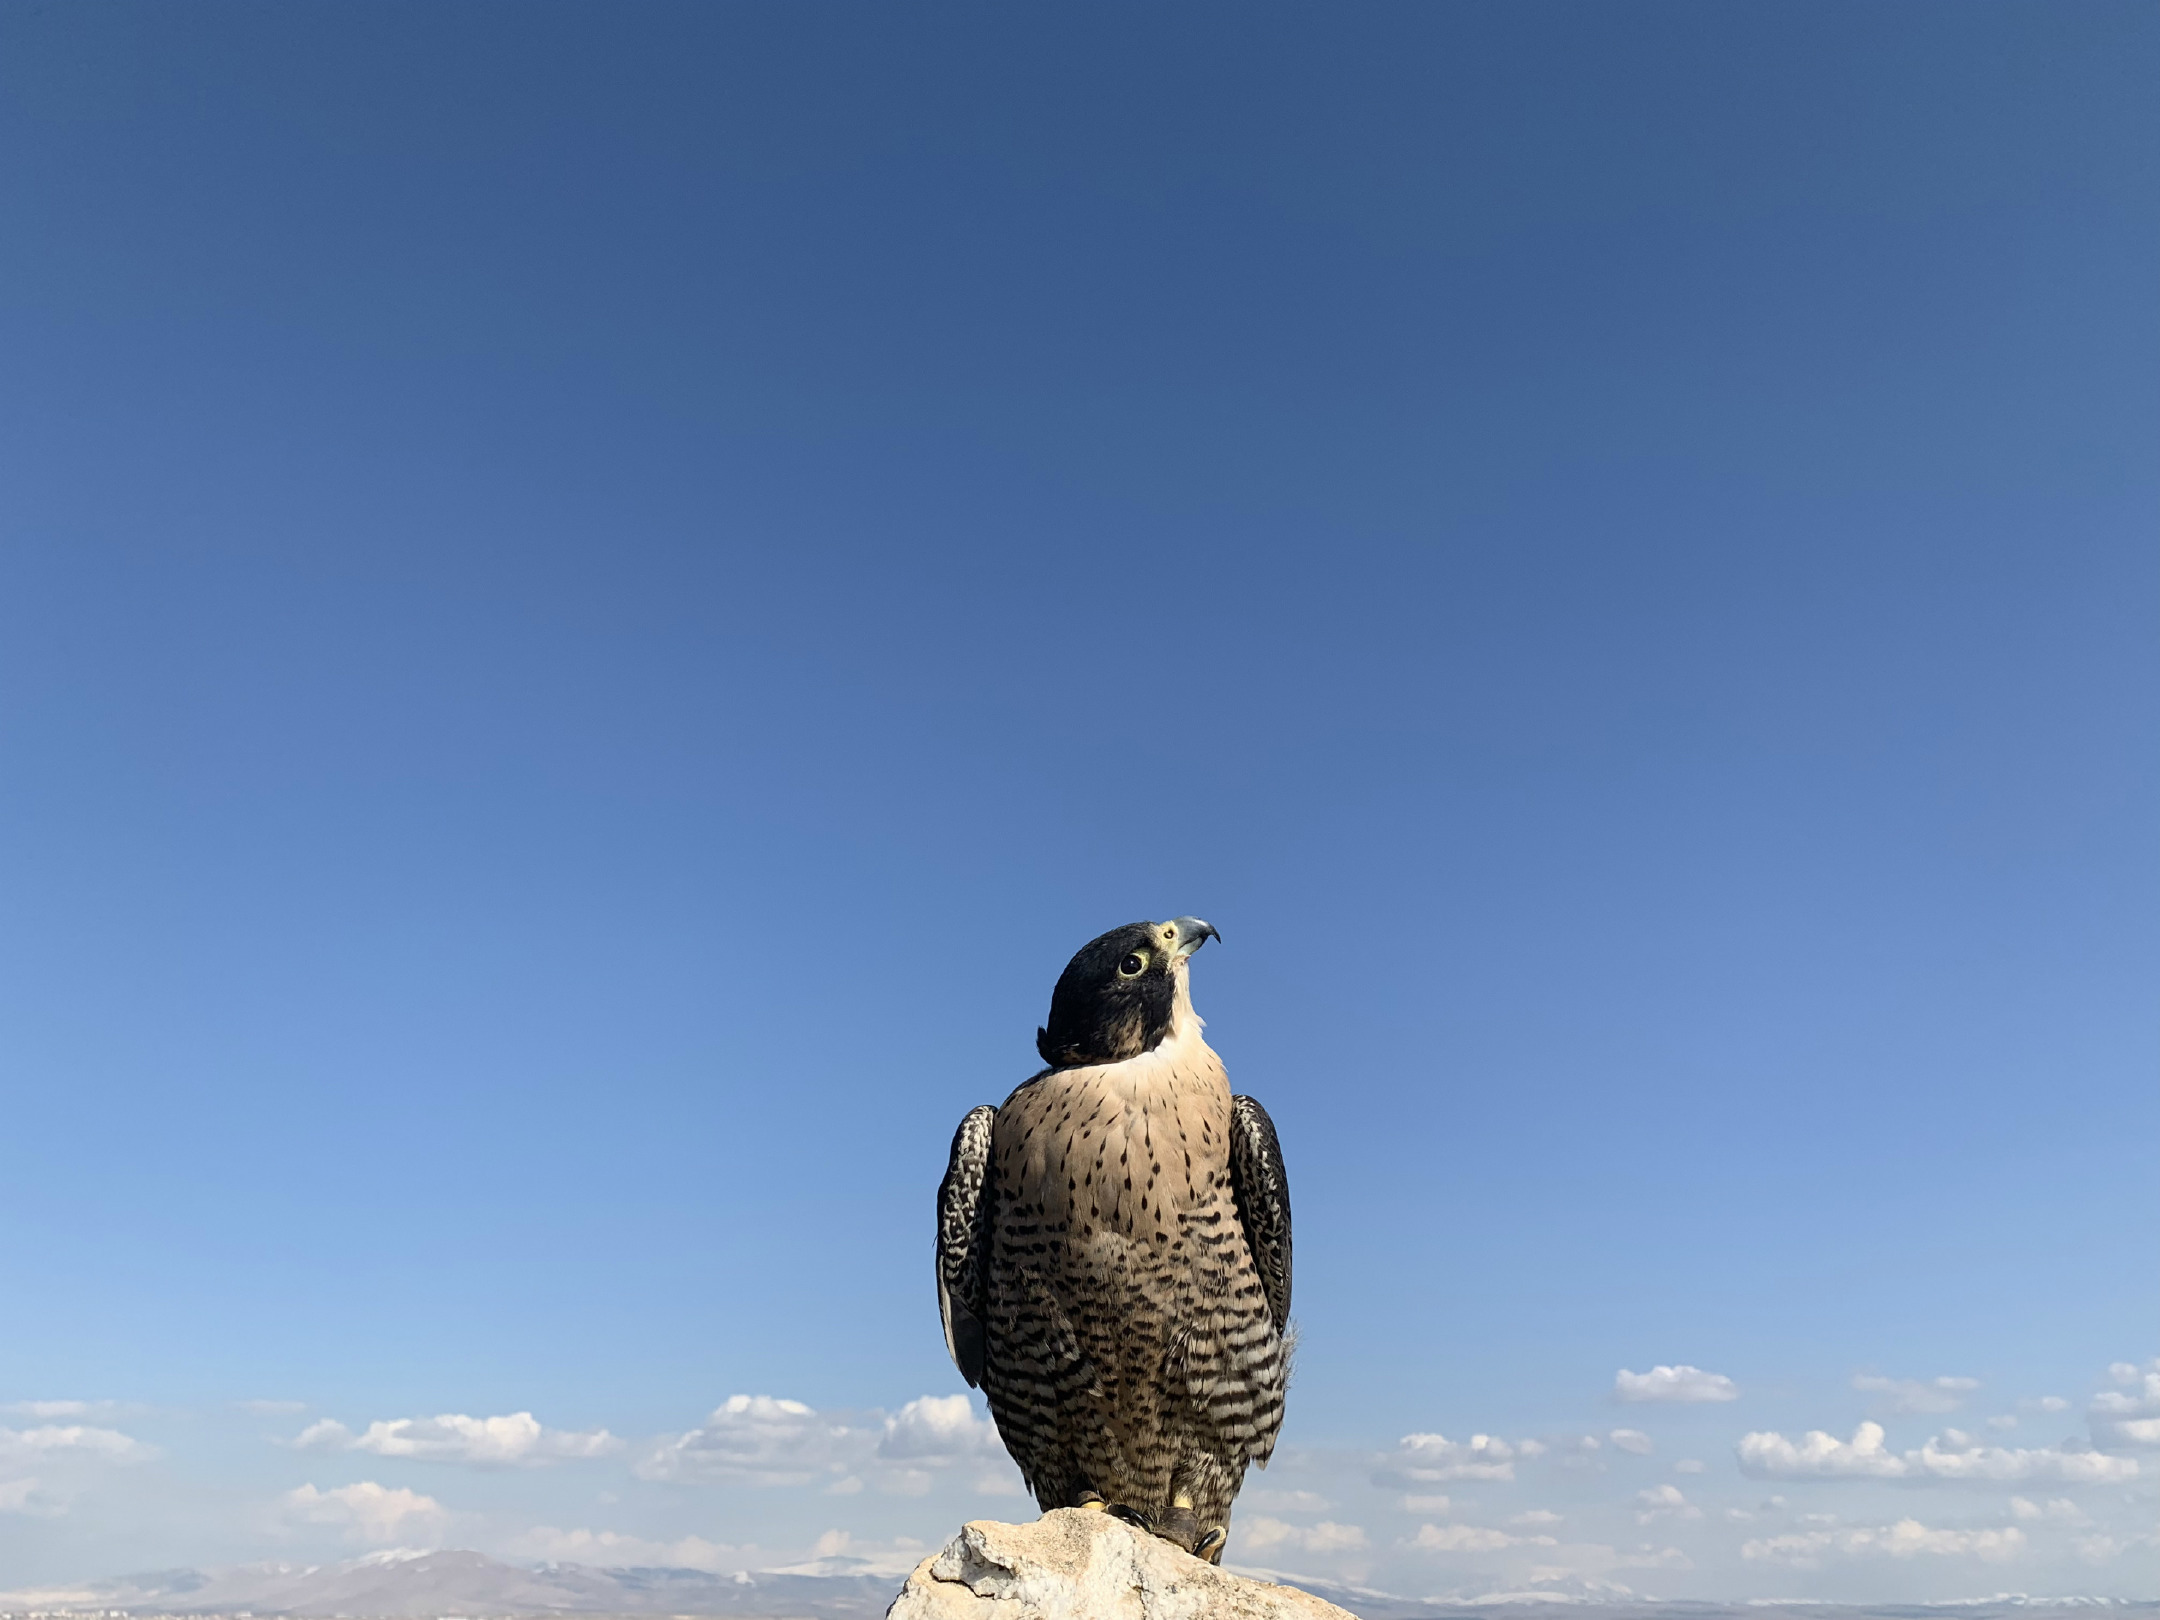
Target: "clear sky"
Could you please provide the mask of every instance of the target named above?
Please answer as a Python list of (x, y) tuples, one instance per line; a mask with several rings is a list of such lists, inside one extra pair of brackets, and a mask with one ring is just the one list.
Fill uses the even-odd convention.
[(1077, 945), (1116, 923), (1194, 912), (1221, 926), (1194, 988), (1234, 1082), (1273, 1111), (1293, 1175), (1302, 1346), (1281, 1463), (1248, 1494), (1232, 1559), (1434, 1592), (1603, 1579), (1661, 1595), (1915, 1597), (2160, 1588), (2160, 1173), (2160, 296), (2160, 13), (2096, 4), (1212, 6), (11, 5), (0, 24), (0, 1302), (0, 1584), (401, 1544), (721, 1567), (941, 1539), (964, 1513), (1024, 1511), (942, 1351), (930, 1283), (931, 1196), (956, 1119), (1025, 1078), (1053, 978)]

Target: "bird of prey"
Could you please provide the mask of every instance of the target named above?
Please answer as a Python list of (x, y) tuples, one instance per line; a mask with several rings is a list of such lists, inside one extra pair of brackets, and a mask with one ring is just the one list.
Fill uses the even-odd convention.
[(1219, 1564), (1248, 1460), (1266, 1466), (1281, 1426), (1290, 1358), (1291, 1218), (1285, 1170), (1272, 1121), (1255, 1099), (1234, 1095), (1189, 998), (1189, 957), (1218, 930), (1194, 917), (1122, 926), (1084, 945), (1059, 977), (1036, 1045), (1045, 1066), (997, 1107), (978, 1106), (961, 1121), (938, 1195), (937, 1283), (947, 1347), (966, 1382), (984, 1389), (1001, 1437), (1042, 1510), (1078, 1506), (1110, 1511)]

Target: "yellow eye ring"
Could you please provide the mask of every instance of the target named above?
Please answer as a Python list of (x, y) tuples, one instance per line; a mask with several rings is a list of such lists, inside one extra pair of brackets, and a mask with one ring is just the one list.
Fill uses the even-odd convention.
[(1135, 951), (1126, 955), (1119, 964), (1118, 969), (1119, 976), (1123, 978), (1134, 978), (1140, 976), (1147, 968), (1149, 959), (1148, 954), (1142, 951)]

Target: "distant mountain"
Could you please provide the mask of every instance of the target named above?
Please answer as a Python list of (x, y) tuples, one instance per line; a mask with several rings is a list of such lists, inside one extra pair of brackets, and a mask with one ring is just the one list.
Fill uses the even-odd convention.
[[(596, 1568), (568, 1563), (521, 1568), (471, 1551), (392, 1551), (327, 1565), (261, 1563), (214, 1570), (167, 1570), (65, 1588), (0, 1593), (0, 1617), (39, 1615), (290, 1617), (295, 1620), (533, 1620), (550, 1615), (732, 1617), (736, 1620), (877, 1620), (902, 1584), (893, 1571), (843, 1556), (783, 1569), (722, 1575), (677, 1568)], [(2029, 1620), (2033, 1610), (2084, 1607), (2108, 1610), (2108, 1620), (2160, 1620), (2160, 1603), (2083, 1599), (2043, 1600), (2014, 1595), (1951, 1604), (1859, 1606), (1768, 1602), (1734, 1605), (1642, 1599), (1610, 1585), (1412, 1598), (1270, 1570), (1244, 1569), (1243, 1573), (1297, 1585), (1368, 1620), (1780, 1620)]]
[[(1712, 1605), (1671, 1604), (1644, 1598), (1615, 1583), (1575, 1580), (1557, 1582), (1530, 1592), (1489, 1592), (1410, 1598), (1365, 1587), (1270, 1569), (1236, 1565), (1237, 1573), (1295, 1586), (1368, 1620), (1463, 1620), (1474, 1611), (1499, 1611), (1509, 1620), (1540, 1620), (1526, 1610), (1546, 1609), (1569, 1620), (1595, 1620), (1599, 1613), (1629, 1620), (1645, 1620), (1654, 1606), (1658, 1620), (1699, 1608), (1724, 1615), (1732, 1612)], [(1746, 1620), (1760, 1620), (1750, 1610)]]
[(495, 1617), (565, 1615), (666, 1615), (849, 1620), (882, 1615), (901, 1584), (890, 1572), (846, 1572), (847, 1559), (822, 1560), (820, 1574), (779, 1571), (720, 1575), (685, 1569), (600, 1569), (566, 1563), (525, 1569), (470, 1551), (412, 1552), (397, 1550), (330, 1565), (253, 1564), (212, 1571), (180, 1570), (137, 1575), (68, 1589), (0, 1594), (0, 1613), (116, 1612), (127, 1614), (292, 1616), (299, 1620), (366, 1617), (370, 1620), (491, 1620)]

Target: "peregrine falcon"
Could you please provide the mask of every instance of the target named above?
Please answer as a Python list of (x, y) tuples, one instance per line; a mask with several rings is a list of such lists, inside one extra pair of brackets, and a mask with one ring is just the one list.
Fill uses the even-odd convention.
[(1290, 1359), (1291, 1218), (1285, 1170), (1271, 1118), (1255, 1099), (1234, 1095), (1189, 998), (1189, 957), (1218, 930), (1194, 917), (1122, 926), (1084, 945), (1060, 975), (1036, 1046), (1045, 1066), (998, 1107), (978, 1106), (961, 1121), (938, 1195), (937, 1283), (947, 1347), (966, 1382), (983, 1388), (1000, 1434), (1042, 1510), (1074, 1506), (1108, 1510), (1217, 1563), (1248, 1460), (1266, 1466), (1281, 1426)]

